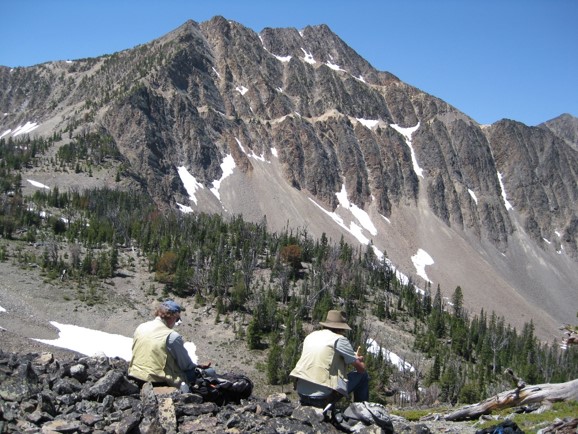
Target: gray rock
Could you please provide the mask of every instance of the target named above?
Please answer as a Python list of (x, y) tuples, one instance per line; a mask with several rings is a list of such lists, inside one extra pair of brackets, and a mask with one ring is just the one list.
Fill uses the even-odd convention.
[(43, 424), (41, 431), (42, 433), (51, 434), (56, 432), (59, 433), (74, 433), (78, 431), (80, 427), (80, 423), (77, 421), (55, 420)]
[[(213, 402), (201, 402), (198, 395), (173, 391), (169, 393), (157, 394), (150, 383), (145, 383), (139, 394), (133, 387), (125, 387), (129, 381), (115, 359), (110, 360), (83, 358), (81, 364), (88, 369), (81, 393), (58, 393), (81, 384), (78, 379), (70, 376), (70, 369), (40, 369), (37, 374), (31, 371), (30, 355), (3, 354), (0, 349), (0, 361), (9, 358), (12, 362), (5, 364), (5, 378), (13, 379), (11, 383), (14, 390), (21, 390), (15, 380), (19, 379), (23, 384), (42, 384), (45, 388), (34, 394), (25, 393), (18, 395), (18, 400), (0, 399), (1, 433), (122, 433), (139, 432), (145, 434), (186, 433), (206, 432), (211, 433), (240, 433), (251, 432), (274, 433), (282, 432), (309, 433), (338, 433), (337, 428), (325, 421), (319, 409), (295, 405), (283, 394), (270, 395), (265, 401), (255, 396), (238, 404), (217, 405)], [(379, 426), (363, 424), (364, 432), (377, 434)], [(96, 380), (91, 368), (104, 375)], [(54, 372), (58, 372), (59, 377), (49, 381)], [(56, 366), (59, 361), (54, 361), (45, 366)], [(43, 355), (46, 362), (51, 358)]]

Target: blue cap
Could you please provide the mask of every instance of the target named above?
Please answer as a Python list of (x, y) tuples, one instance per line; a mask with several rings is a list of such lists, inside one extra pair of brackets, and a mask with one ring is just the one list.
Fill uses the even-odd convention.
[(179, 313), (183, 310), (181, 306), (174, 301), (172, 300), (167, 300), (162, 303), (162, 306), (166, 308), (170, 313)]

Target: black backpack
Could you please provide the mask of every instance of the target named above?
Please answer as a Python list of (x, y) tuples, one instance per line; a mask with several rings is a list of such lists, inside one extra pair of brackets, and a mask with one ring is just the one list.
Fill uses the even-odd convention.
[(524, 431), (521, 430), (516, 423), (510, 420), (507, 420), (502, 423), (488, 428), (476, 431), (476, 434), (524, 434)]
[(212, 376), (208, 376), (201, 373), (197, 378), (191, 388), (191, 392), (201, 395), (205, 402), (214, 402), (219, 405), (230, 403), (239, 403), (241, 399), (246, 399), (250, 397), (253, 389), (253, 382), (246, 376), (242, 374), (231, 373), (229, 372)]

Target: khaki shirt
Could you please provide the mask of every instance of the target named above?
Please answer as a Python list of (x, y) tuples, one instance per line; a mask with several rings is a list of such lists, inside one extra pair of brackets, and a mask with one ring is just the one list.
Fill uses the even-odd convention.
[(129, 365), (128, 374), (143, 381), (158, 382), (163, 382), (171, 386), (179, 387), (182, 381), (185, 381), (184, 375), (182, 371), (178, 366), (175, 360), (167, 351), (167, 339), (173, 330), (166, 326), (160, 318), (156, 318), (153, 320), (139, 325), (135, 331), (133, 338), (132, 357)]
[(312, 396), (325, 396), (333, 390), (347, 396), (347, 384), (346, 365), (356, 360), (352, 347), (347, 353), (352, 353), (345, 356), (336, 350), (337, 344), (345, 341), (350, 348), (352, 346), (343, 336), (326, 329), (312, 332), (304, 339), (302, 355), (290, 376), (297, 380), (298, 392)]

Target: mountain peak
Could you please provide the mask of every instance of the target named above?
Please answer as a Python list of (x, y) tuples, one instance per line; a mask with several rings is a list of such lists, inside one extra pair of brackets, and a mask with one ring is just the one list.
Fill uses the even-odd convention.
[[(7, 138), (22, 125), (33, 121), (39, 125), (33, 132), (46, 137), (66, 130), (69, 140), (92, 131), (108, 136), (122, 157), (122, 173), (133, 185), (139, 183), (161, 207), (179, 207), (196, 212), (215, 212), (260, 221), (265, 214), (270, 228), (304, 227), (317, 238), (324, 234), (333, 240), (346, 239), (387, 258), (421, 288), (438, 283), (448, 292), (461, 285), (473, 308), (483, 306), (522, 322), (529, 312), (540, 319), (543, 331), (575, 318), (575, 308), (567, 302), (578, 276), (577, 174), (576, 130), (557, 124), (574, 125), (575, 118), (562, 117), (543, 128), (532, 128), (506, 119), (484, 129), (451, 105), (373, 67), (325, 25), (281, 29), (265, 28), (259, 33), (219, 16), (199, 24), (191, 20), (155, 41), (110, 56), (51, 67), (44, 64), (14, 72), (0, 68), (0, 107), (7, 115), (0, 119), (0, 134)], [(425, 251), (432, 260), (424, 272), (415, 265), (416, 252)], [(58, 186), (58, 176), (45, 175)], [(94, 181), (79, 178), (78, 185)]]

